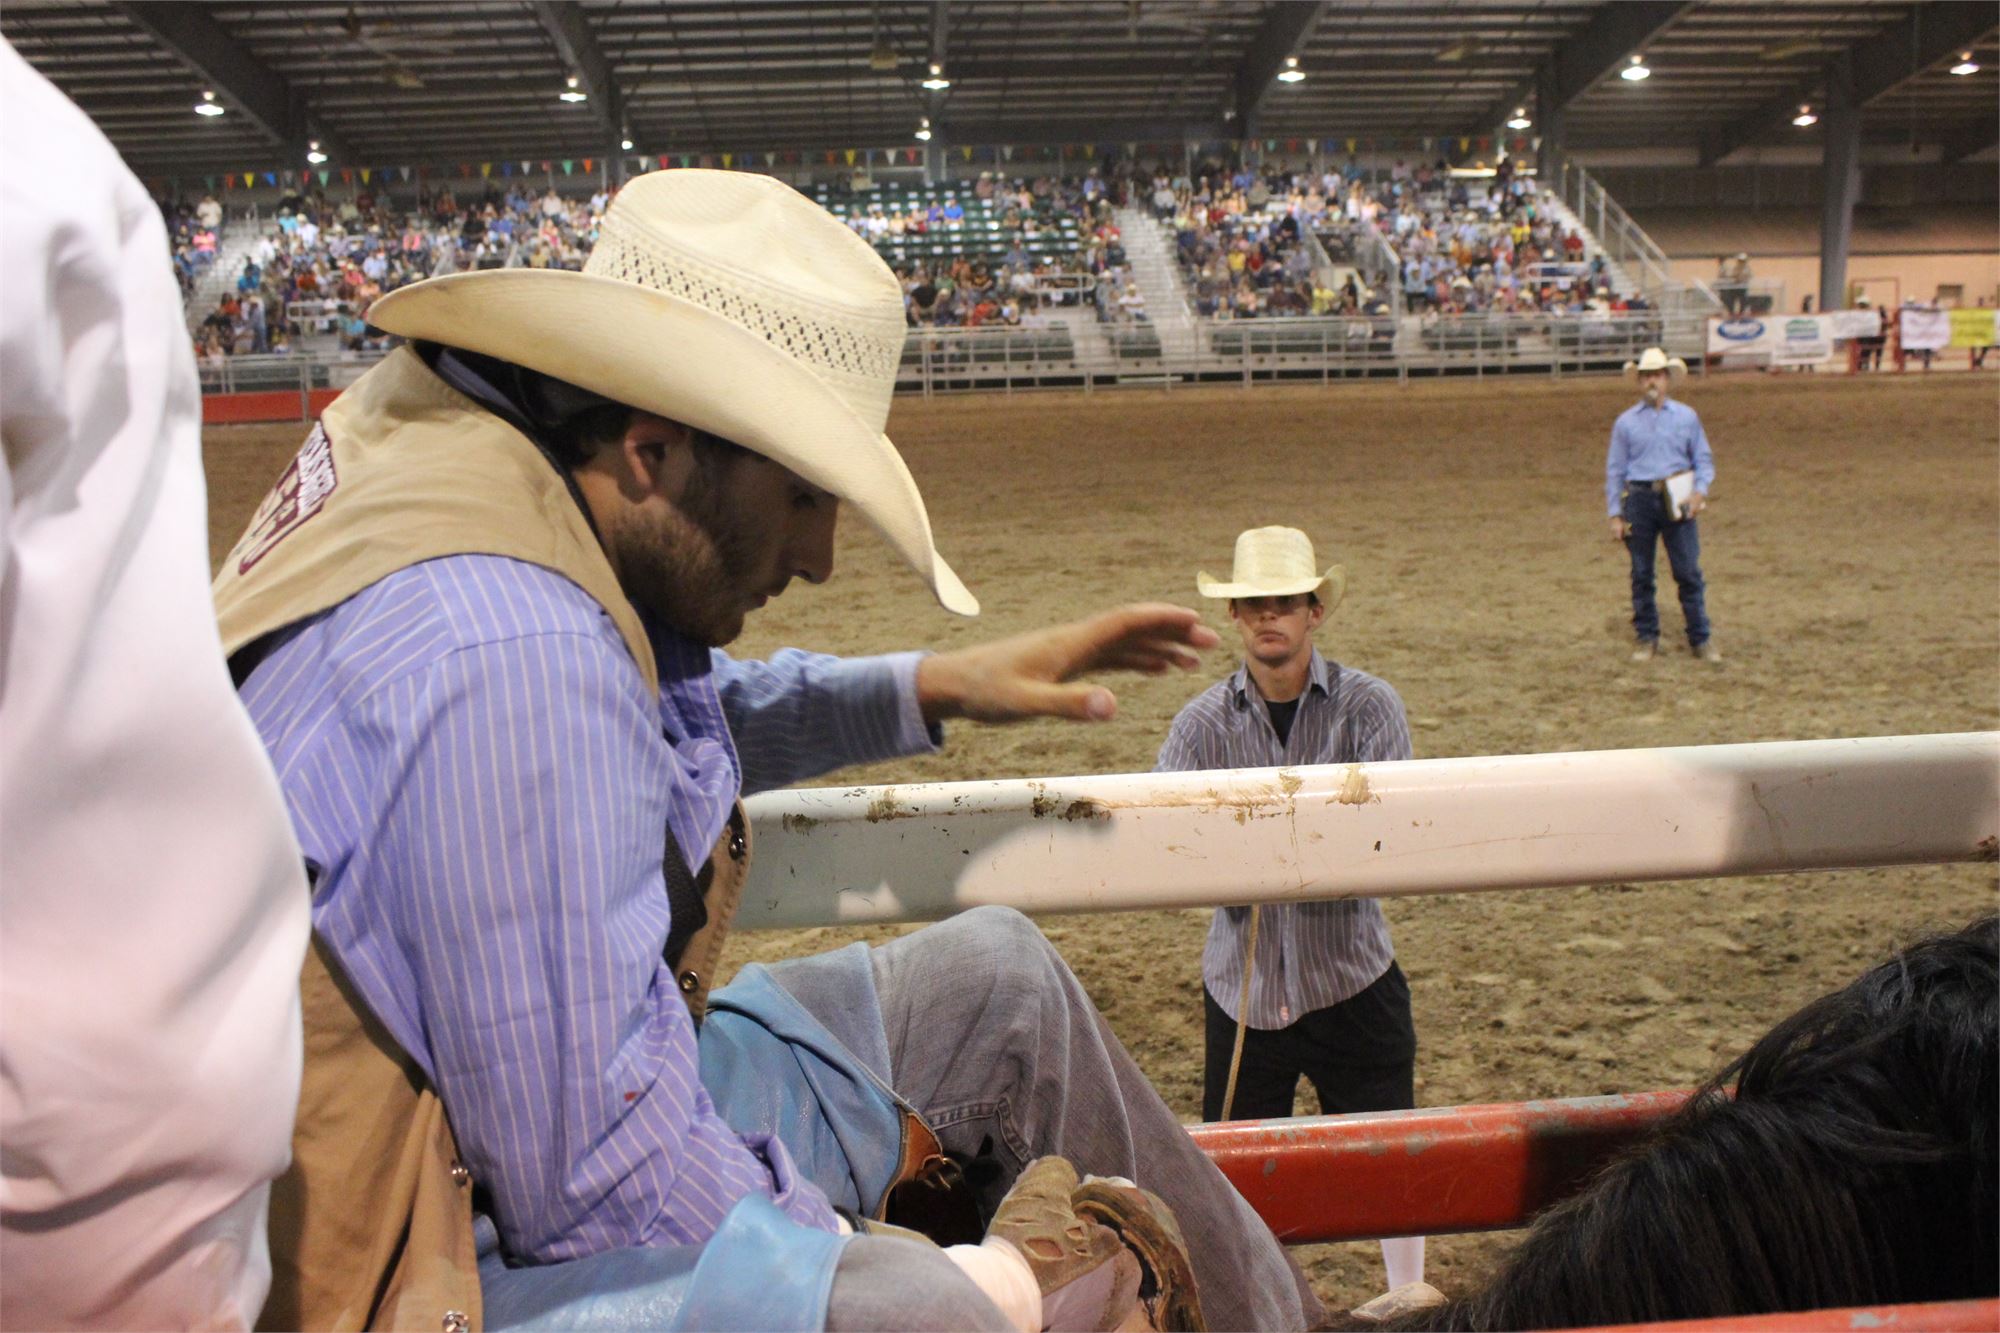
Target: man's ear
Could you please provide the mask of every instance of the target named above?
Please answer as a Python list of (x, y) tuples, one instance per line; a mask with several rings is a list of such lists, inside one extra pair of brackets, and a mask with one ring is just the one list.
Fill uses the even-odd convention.
[(693, 432), (683, 425), (649, 413), (635, 411), (617, 450), (616, 470), (621, 492), (636, 503), (655, 493), (677, 504), (694, 472)]

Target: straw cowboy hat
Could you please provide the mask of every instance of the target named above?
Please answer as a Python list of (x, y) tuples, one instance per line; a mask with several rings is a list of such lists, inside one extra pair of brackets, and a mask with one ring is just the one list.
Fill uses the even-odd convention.
[(644, 174), (624, 186), (602, 219), (599, 239), (582, 271), (518, 268), (475, 271), (429, 279), (384, 295), (370, 308), (369, 321), (392, 334), (454, 346), (528, 367), (624, 404), (697, 428), (763, 455), (859, 509), (952, 612), (976, 616), (979, 604), (936, 550), (920, 491), (884, 428), (906, 333), (901, 286), (872, 248), (828, 213), (776, 179), (748, 173), (687, 169)]
[(1660, 347), (1648, 347), (1636, 362), (1626, 362), (1623, 368), (1626, 376), (1635, 379), (1641, 373), (1664, 370), (1668, 372), (1670, 382), (1677, 382), (1685, 376), (1687, 369), (1685, 362), (1679, 357), (1668, 357)]
[(1318, 573), (1312, 543), (1303, 531), (1287, 527), (1275, 526), (1246, 530), (1237, 537), (1231, 582), (1218, 582), (1204, 570), (1197, 573), (1197, 589), (1204, 598), (1231, 599), (1315, 593), (1330, 614), (1344, 597), (1344, 567), (1336, 565)]

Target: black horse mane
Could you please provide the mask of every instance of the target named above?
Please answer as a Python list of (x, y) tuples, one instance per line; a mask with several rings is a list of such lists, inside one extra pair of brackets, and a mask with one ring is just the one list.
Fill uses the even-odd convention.
[(1394, 1322), (1388, 1327), (1475, 1330), (1558, 1328), (2000, 1295), (2000, 1174), (1996, 1174), (1996, 1136), (2000, 1134), (2000, 917), (1988, 917), (1958, 932), (1927, 939), (1787, 1018), (1704, 1086), (1651, 1136), (1607, 1165), (1581, 1193), (1543, 1214), (1483, 1291)]

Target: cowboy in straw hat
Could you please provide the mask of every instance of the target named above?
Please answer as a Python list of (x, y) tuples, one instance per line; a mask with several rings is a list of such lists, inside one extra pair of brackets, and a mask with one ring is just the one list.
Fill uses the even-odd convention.
[[(307, 1055), (292, 1170), (274, 1193), (272, 1322), (301, 1328), (340, 1321), (514, 1323), (560, 1309), (631, 1327), (678, 1307), (711, 1322), (777, 1327), (1107, 1327), (1128, 1317), (1195, 1323), (1204, 1302), (1224, 1327), (1306, 1326), (1320, 1313), (1275, 1239), (1180, 1130), (1039, 932), (1016, 913), (987, 908), (885, 945), (750, 969), (712, 996), (708, 986), (750, 853), (738, 792), (935, 746), (943, 718), (1110, 717), (1111, 693), (1073, 678), (1109, 663), (1150, 671), (1190, 665), (1217, 638), (1183, 608), (1142, 606), (960, 652), (843, 661), (792, 652), (752, 665), (713, 652), (792, 580), (828, 577), (839, 503), (859, 508), (949, 610), (978, 606), (936, 548), (918, 489), (884, 430), (903, 332), (899, 286), (865, 242), (785, 185), (749, 174), (686, 170), (641, 177), (619, 193), (583, 272), (494, 270), (435, 278), (381, 299), (370, 318), (409, 341), (335, 400), (225, 562), (215, 590), (223, 637), (254, 723), (274, 756), (315, 880), (316, 949), (304, 974)], [(1022, 1176), (979, 1245), (931, 1250), (844, 1227), (834, 1209), (891, 1221), (916, 1196), (945, 1233), (979, 1241), (978, 1211), (945, 1154), (970, 1158), (992, 1141), (1003, 1180), (1046, 1152), (1093, 1171), (1159, 1182), (1166, 1201), (1113, 1183), (1080, 1189), (1067, 1162)], [(471, 1184), (490, 1212), (476, 1269)]]
[[(1289, 1117), (1301, 1074), (1313, 1082), (1324, 1114), (1408, 1108), (1413, 1105), (1414, 1034), (1408, 985), (1396, 964), (1382, 910), (1372, 898), (1226, 909), (1215, 912), (1203, 958), (1206, 1047), (1203, 1115), (1206, 1120)], [(1240, 668), (1184, 706), (1173, 722), (1155, 767), (1172, 771), (1404, 760), (1413, 755), (1403, 703), (1387, 682), (1327, 659), (1312, 645), (1313, 634), (1343, 600), (1344, 567), (1322, 568), (1304, 531), (1275, 525), (1247, 530), (1237, 537), (1232, 574), (1226, 582), (1199, 571), (1195, 586), (1205, 598), (1225, 599), (1245, 654)], [(1422, 1279), (1424, 1242), (1414, 1238), (1382, 1242), (1391, 1289)]]
[(1605, 467), (1606, 506), (1613, 540), (1625, 543), (1630, 559), (1635, 661), (1650, 661), (1657, 653), (1661, 626), (1655, 598), (1655, 548), (1663, 542), (1679, 592), (1689, 645), (1696, 657), (1709, 662), (1721, 661), (1705, 608), (1705, 583), (1700, 569), (1697, 516), (1704, 511), (1716, 472), (1712, 452), (1699, 418), (1692, 408), (1669, 397), (1668, 388), (1686, 375), (1685, 362), (1651, 346), (1624, 371), (1641, 386), (1642, 400), (1621, 414), (1612, 429)]

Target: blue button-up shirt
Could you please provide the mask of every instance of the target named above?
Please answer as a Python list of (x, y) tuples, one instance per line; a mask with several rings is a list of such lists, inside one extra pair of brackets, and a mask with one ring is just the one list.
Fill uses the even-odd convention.
[(692, 868), (706, 860), (739, 793), (796, 782), (835, 767), (934, 748), (915, 702), (916, 654), (849, 661), (786, 650), (767, 663), (740, 663), (669, 634), (653, 635), (661, 689), (649, 692), (609, 615), (570, 581), (539, 567), (494, 556), (457, 556), (408, 567), (290, 632), (253, 672), (241, 694), (273, 760), (315, 882), (312, 924), (369, 1007), (440, 1092), (466, 1163), (490, 1192), (505, 1251), (514, 1261), (553, 1262), (636, 1245), (704, 1243), (740, 1197), (762, 1194), (801, 1224), (834, 1229), (832, 1209), (775, 1138), (738, 1135), (720, 1119), (699, 1079), (695, 1030), (662, 951), (671, 921), (661, 859), (667, 827)]
[[(1328, 661), (1314, 649), (1307, 682), (1286, 741), (1280, 744), (1266, 705), (1244, 666), (1191, 701), (1176, 716), (1158, 757), (1156, 772), (1402, 760), (1413, 757), (1404, 707), (1394, 688), (1378, 678)], [(1249, 909), (1237, 906), (1216, 911), (1203, 956), (1203, 982), (1228, 1017), (1261, 1029), (1277, 1029), (1353, 996), (1384, 975), (1394, 956), (1380, 904), (1369, 897), (1262, 906), (1247, 1016), (1239, 1013)]]
[(1621, 512), (1621, 493), (1629, 482), (1652, 482), (1692, 469), (1695, 474), (1694, 490), (1707, 495), (1716, 473), (1710, 446), (1697, 414), (1691, 407), (1668, 397), (1656, 409), (1642, 401), (1619, 415), (1612, 429), (1606, 463), (1607, 515), (1617, 517)]

